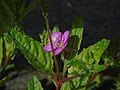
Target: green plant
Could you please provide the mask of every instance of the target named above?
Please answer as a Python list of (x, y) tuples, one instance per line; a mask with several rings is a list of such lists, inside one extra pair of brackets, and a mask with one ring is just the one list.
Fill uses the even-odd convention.
[(4, 74), (5, 71), (15, 66), (13, 64), (9, 64), (9, 60), (13, 60), (16, 54), (16, 48), (14, 42), (15, 41), (13, 41), (9, 38), (8, 33), (11, 29), (11, 27), (13, 27), (15, 25), (19, 26), (20, 30), (24, 30), (22, 29), (23, 27), (19, 25), (19, 24), (24, 17), (33, 10), (36, 6), (40, 4), (41, 0), (30, 0), (26, 1), (22, 0), (0, 0), (0, 86), (4, 85), (4, 84), (8, 79), (9, 77), (5, 75)]

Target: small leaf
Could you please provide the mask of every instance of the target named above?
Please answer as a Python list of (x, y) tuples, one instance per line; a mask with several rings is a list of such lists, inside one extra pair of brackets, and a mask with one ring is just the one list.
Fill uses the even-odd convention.
[(43, 90), (42, 86), (38, 79), (37, 79), (34, 75), (30, 81), (29, 81), (27, 86), (27, 90)]
[(43, 44), (26, 35), (24, 34), (26, 33), (19, 32), (15, 30), (15, 28), (13, 28), (13, 30), (10, 31), (10, 35), (11, 39), (15, 42), (17, 48), (21, 51), (24, 56), (28, 61), (31, 65), (32, 65), (39, 71), (41, 71), (45, 73), (51, 74), (51, 70), (53, 67), (53, 62), (52, 55), (50, 53), (46, 53), (44, 50)]
[(55, 25), (52, 31), (53, 32), (59, 32), (59, 28), (58, 25)]

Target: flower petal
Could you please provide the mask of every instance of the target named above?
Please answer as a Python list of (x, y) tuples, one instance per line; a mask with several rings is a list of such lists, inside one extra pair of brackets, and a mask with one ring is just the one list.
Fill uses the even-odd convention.
[(57, 39), (61, 39), (62, 33), (60, 32), (54, 32), (51, 34), (51, 38), (55, 37), (53, 38)]
[[(50, 52), (52, 51), (51, 44), (49, 42), (44, 48), (45, 51)], [(53, 43), (53, 49), (56, 49), (57, 48)]]
[(61, 53), (62, 49), (61, 48), (57, 48), (54, 52), (55, 55), (57, 55)]
[(48, 43), (44, 48), (45, 51), (49, 52), (53, 51), (52, 50), (50, 43)]
[(56, 55), (60, 54), (67, 45), (67, 43), (66, 43), (60, 48), (58, 48), (54, 50), (54, 54)]
[(65, 31), (63, 35), (62, 36), (63, 43), (66, 43), (68, 41), (70, 34), (70, 32), (69, 31)]

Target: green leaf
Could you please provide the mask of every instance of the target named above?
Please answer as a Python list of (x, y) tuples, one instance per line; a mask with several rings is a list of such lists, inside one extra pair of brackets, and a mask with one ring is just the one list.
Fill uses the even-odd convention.
[(84, 62), (81, 60), (76, 60), (75, 59), (68, 61), (67, 64), (68, 67), (72, 66), (77, 68), (82, 69), (87, 72), (88, 71), (87, 67), (86, 67)]
[(63, 83), (62, 88), (61, 86), (60, 90), (73, 90), (73, 88), (71, 86), (70, 81), (66, 81), (68, 82)]
[(27, 86), (27, 90), (43, 90), (42, 86), (38, 79), (37, 79), (34, 75), (30, 81), (29, 81)]
[(89, 79), (90, 73), (86, 73), (85, 70), (82, 69), (75, 66), (72, 66), (68, 68), (68, 78), (70, 76), (74, 76), (79, 75), (81, 76), (76, 78), (72, 80), (71, 79), (70, 85), (73, 85), (71, 86), (75, 88), (72, 89), (79, 90), (85, 90), (86, 85)]
[(79, 77), (72, 80), (76, 89), (77, 90), (85, 90), (87, 83), (89, 79), (89, 74), (85, 77)]
[(80, 61), (81, 60), (85, 63), (86, 67), (90, 70), (91, 70), (95, 71), (93, 70), (95, 66), (96, 68), (99, 64), (100, 59), (102, 55), (108, 46), (110, 41), (105, 39), (102, 40), (95, 44), (88, 47), (89, 48), (83, 49), (83, 50), (80, 54), (75, 57), (77, 61), (78, 59)]
[(59, 28), (58, 25), (55, 25), (52, 31), (53, 32), (59, 32)]
[(79, 51), (82, 39), (83, 29), (83, 18), (81, 17), (77, 17), (79, 18), (76, 18), (74, 22), (70, 31), (70, 37), (68, 43), (67, 48), (74, 49), (69, 52), (67, 52), (67, 54), (65, 56), (66, 59), (71, 59), (75, 57), (78, 52)]
[(16, 54), (16, 50), (14, 42), (9, 38), (8, 33), (4, 33), (3, 37), (4, 43), (4, 47), (3, 45), (4, 49), (3, 52), (4, 50), (4, 56), (5, 58), (9, 57), (9, 53), (10, 54), (10, 58), (13, 60)]
[(110, 41), (105, 39), (102, 40), (95, 44), (88, 47), (89, 48), (83, 49), (83, 50), (80, 54), (76, 55), (74, 59), (69, 61), (68, 62), (67, 67), (69, 67), (68, 70), (68, 76), (81, 75), (79, 74), (85, 73), (78, 78), (73, 79), (72, 82), (75, 88), (73, 89), (78, 90), (85, 90), (85, 88), (89, 79), (90, 75), (91, 77), (92, 72), (97, 72), (101, 71), (105, 69), (104, 65), (99, 65), (99, 63), (101, 56), (108, 46)]
[(66, 82), (64, 83), (63, 84), (60, 90), (85, 90), (87, 82), (88, 82), (89, 78), (88, 76), (86, 77), (81, 77), (83, 78), (79, 77), (74, 79)]
[(1, 37), (0, 38), (0, 67), (1, 67), (3, 55), (3, 44), (2, 46), (3, 42), (3, 41)]
[(95, 65), (92, 71), (93, 72), (99, 72), (104, 70), (105, 69), (107, 68), (103, 65)]
[(11, 39), (15, 42), (17, 48), (21, 51), (24, 56), (28, 61), (31, 65), (32, 65), (39, 71), (41, 71), (45, 73), (51, 74), (51, 70), (53, 67), (53, 62), (52, 55), (50, 53), (46, 53), (44, 50), (44, 48), (43, 44), (37, 41), (21, 32), (19, 32), (15, 30), (17, 28), (12, 28), (14, 29), (10, 31), (10, 35)]

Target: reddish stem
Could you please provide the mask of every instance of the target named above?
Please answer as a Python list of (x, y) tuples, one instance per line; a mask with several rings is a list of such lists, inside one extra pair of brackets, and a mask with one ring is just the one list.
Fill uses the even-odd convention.
[(96, 73), (92, 73), (94, 74), (90, 77), (90, 79), (87, 84), (86, 86), (86, 90), (87, 90), (87, 89), (92, 82), (99, 74), (97, 71)]
[(63, 83), (60, 83), (59, 79), (58, 81), (56, 76), (54, 72), (55, 71), (52, 71), (52, 75), (54, 80), (56, 84), (56, 90), (60, 90), (60, 88), (62, 84)]
[(80, 77), (80, 75), (76, 75), (78, 76), (74, 76), (68, 77), (62, 80), (62, 83), (66, 82), (75, 78)]

